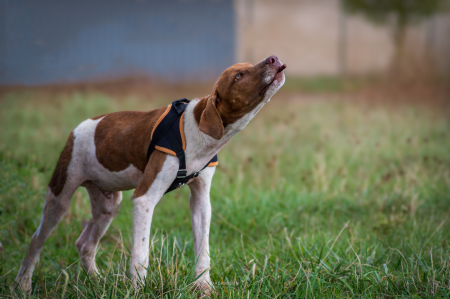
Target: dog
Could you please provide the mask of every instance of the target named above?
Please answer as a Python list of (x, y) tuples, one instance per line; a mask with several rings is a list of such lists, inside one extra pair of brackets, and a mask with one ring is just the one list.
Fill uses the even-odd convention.
[[(79, 186), (86, 187), (90, 200), (92, 218), (86, 226), (76, 243), (81, 259), (82, 265), (88, 274), (98, 273), (95, 261), (96, 250), (100, 240), (117, 214), (122, 198), (122, 191), (135, 188), (132, 198), (134, 203), (133, 222), (133, 241), (129, 273), (135, 283), (145, 278), (149, 260), (149, 235), (154, 208), (177, 177), (180, 161), (177, 157), (156, 148), (147, 160), (147, 154), (154, 129), (168, 109), (163, 108), (147, 112), (128, 111), (106, 114), (86, 120), (70, 133), (68, 140), (61, 154), (48, 186), (42, 217), (16, 278), (16, 282), (25, 290), (30, 290), (32, 274), (45, 241), (69, 209), (71, 197)], [(215, 169), (215, 164), (204, 167), (228, 142), (235, 134), (242, 130), (257, 113), (285, 83), (285, 67), (276, 56), (270, 56), (257, 64), (243, 63), (236, 64), (226, 69), (217, 80), (210, 95), (187, 102), (181, 122), (184, 129), (183, 137), (186, 173), (195, 175), (186, 182), (191, 191), (190, 200), (195, 257), (197, 262), (195, 271), (197, 287), (207, 290), (211, 290), (209, 243), (209, 232), (211, 216), (210, 188)]]

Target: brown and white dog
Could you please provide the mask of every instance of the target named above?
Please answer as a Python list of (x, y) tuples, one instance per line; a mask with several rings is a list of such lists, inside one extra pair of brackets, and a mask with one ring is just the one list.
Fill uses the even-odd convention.
[[(84, 121), (70, 134), (66, 145), (60, 157), (49, 184), (40, 224), (33, 237), (16, 279), (24, 290), (31, 290), (31, 277), (44, 242), (69, 209), (71, 196), (79, 186), (85, 187), (89, 195), (92, 217), (76, 243), (84, 269), (90, 274), (98, 271), (95, 262), (96, 249), (100, 240), (117, 214), (122, 197), (121, 191), (136, 188), (132, 198), (134, 202), (133, 229), (133, 243), (129, 270), (133, 280), (145, 278), (149, 260), (149, 240), (152, 215), (155, 207), (175, 178), (179, 167), (179, 158), (155, 150), (147, 163), (146, 156), (153, 128), (166, 108), (162, 108), (148, 112), (118, 112), (104, 115)], [(244, 128), (248, 123), (281, 87), (285, 82), (284, 70), (286, 66), (281, 63), (276, 56), (271, 56), (255, 65), (248, 63), (234, 65), (225, 70), (216, 82), (211, 95), (190, 101), (186, 108), (183, 119), (186, 146), (185, 153), (188, 174), (198, 171), (212, 159), (234, 135)], [(211, 282), (209, 274), (210, 263), (209, 248), (209, 231), (211, 215), (210, 192), (211, 181), (216, 167), (206, 167), (198, 176), (188, 182), (191, 192), (190, 198), (195, 256), (198, 260), (195, 271), (196, 276), (203, 274), (196, 282), (199, 287), (210, 288)]]

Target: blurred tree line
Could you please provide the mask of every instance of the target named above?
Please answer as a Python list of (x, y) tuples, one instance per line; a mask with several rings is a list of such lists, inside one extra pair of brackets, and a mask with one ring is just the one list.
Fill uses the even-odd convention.
[(393, 57), (392, 66), (394, 71), (399, 71), (405, 56), (405, 46), (406, 30), (408, 26), (419, 23), (424, 20), (438, 13), (449, 9), (450, 5), (450, 0), (343, 0), (344, 10), (349, 13), (357, 14), (361, 14), (371, 21), (376, 24), (381, 24), (392, 23), (392, 35), (395, 52)]

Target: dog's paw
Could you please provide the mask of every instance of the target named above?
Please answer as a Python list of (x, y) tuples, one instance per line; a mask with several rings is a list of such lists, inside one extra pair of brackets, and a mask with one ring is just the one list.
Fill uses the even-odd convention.
[(199, 280), (194, 283), (194, 287), (197, 292), (199, 292), (199, 297), (202, 298), (207, 298), (211, 296), (214, 291), (214, 289), (211, 281), (208, 277), (208, 279), (205, 279)]
[(32, 287), (32, 283), (31, 274), (30, 276), (26, 275), (22, 276), (20, 276), (16, 277), (15, 282), (17, 283), (21, 290), (28, 293), (31, 291)]

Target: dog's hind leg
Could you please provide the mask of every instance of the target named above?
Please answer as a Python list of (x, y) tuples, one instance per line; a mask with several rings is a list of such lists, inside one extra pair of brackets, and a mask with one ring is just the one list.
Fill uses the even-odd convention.
[(89, 195), (91, 207), (92, 218), (86, 226), (76, 243), (81, 259), (84, 268), (88, 274), (92, 274), (98, 272), (95, 262), (95, 256), (97, 247), (101, 238), (107, 230), (114, 217), (116, 216), (122, 200), (122, 192), (108, 192), (101, 189), (95, 185), (88, 182), (82, 185), (86, 188)]
[(71, 133), (65, 148), (62, 152), (48, 187), (46, 198), (39, 227), (32, 237), (32, 241), (18, 273), (16, 280), (20, 285), (22, 289), (27, 291), (31, 289), (31, 278), (40, 253), (45, 241), (63, 218), (70, 206), (70, 201), (73, 194), (82, 182), (83, 178), (80, 172), (72, 165), (70, 165), (74, 140), (73, 132)]

